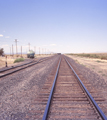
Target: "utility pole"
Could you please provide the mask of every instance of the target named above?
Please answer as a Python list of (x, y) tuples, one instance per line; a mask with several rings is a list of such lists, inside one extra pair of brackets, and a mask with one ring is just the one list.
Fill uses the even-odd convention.
[(22, 56), (22, 45), (21, 47), (21, 58)]
[(40, 46), (39, 48), (39, 56), (40, 54)]
[(16, 56), (18, 52), (17, 47), (17, 41), (18, 43), (17, 39), (15, 39), (16, 47)]
[(36, 53), (36, 47), (34, 47), (35, 55)]
[(13, 43), (12, 46), (12, 55), (14, 55), (13, 48)]
[(11, 46), (10, 48), (10, 56), (11, 54)]
[(29, 51), (30, 49), (30, 43), (28, 43), (29, 47)]
[(43, 54), (43, 47), (42, 49), (42, 56)]
[(43, 56), (44, 54), (44, 48), (43, 50)]

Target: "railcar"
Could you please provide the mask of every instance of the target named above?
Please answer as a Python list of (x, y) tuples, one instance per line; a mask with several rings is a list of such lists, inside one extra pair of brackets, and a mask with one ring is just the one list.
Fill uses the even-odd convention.
[(61, 55), (61, 53), (58, 53), (56, 54)]
[(35, 54), (36, 53), (32, 50), (29, 50), (27, 53), (27, 58), (34, 58)]

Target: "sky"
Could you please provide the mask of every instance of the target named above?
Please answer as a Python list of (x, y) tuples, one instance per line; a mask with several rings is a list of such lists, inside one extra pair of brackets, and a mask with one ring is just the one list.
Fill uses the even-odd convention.
[(14, 53), (16, 53), (16, 48), (15, 39), (19, 40), (18, 41), (17, 44), (19, 54), (21, 51), (21, 47), (22, 45), (22, 50), (25, 54), (29, 49), (28, 43), (29, 44), (30, 42), (30, 49), (34, 50), (34, 47), (36, 47), (35, 51), (38, 53), (40, 47), (40, 52), (43, 53), (47, 52), (62, 53), (81, 53), (102, 52), (107, 52), (107, 0), (0, 0), (0, 48), (4, 48), (5, 53), (10, 53), (10, 49), (12, 49), (12, 45), (13, 45)]

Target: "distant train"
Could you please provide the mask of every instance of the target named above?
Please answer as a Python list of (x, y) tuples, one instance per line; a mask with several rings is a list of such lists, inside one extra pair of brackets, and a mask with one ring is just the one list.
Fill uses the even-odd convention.
[(27, 58), (34, 58), (35, 52), (33, 50), (29, 50), (27, 53)]
[(56, 54), (61, 55), (61, 53), (58, 53)]

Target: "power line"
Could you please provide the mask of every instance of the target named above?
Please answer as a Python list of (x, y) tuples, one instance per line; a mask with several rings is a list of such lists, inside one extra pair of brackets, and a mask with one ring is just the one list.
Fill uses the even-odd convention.
[(21, 58), (22, 56), (22, 45), (21, 47)]
[(39, 56), (40, 54), (40, 46), (39, 48)]
[(35, 55), (36, 53), (36, 46), (35, 48)]
[(30, 43), (28, 43), (29, 47), (29, 51), (30, 49)]
[(13, 47), (13, 43), (12, 46), (12, 55), (14, 55)]
[(42, 56), (43, 54), (43, 47), (42, 49)]
[(17, 41), (18, 43), (17, 39), (15, 39), (16, 47), (16, 56), (18, 52), (17, 47)]
[(10, 56), (11, 54), (11, 46), (10, 48)]

